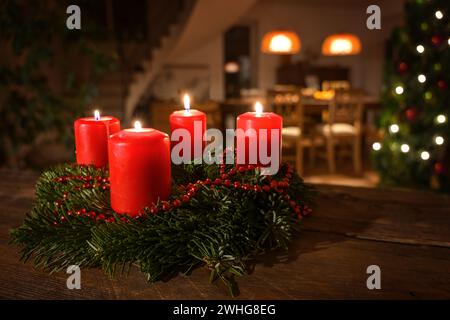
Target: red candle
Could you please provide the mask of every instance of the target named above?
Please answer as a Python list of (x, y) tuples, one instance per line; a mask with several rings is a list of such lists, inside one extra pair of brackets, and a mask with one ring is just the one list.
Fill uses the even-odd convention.
[(100, 117), (100, 113), (95, 110), (95, 116), (77, 119), (74, 123), (76, 152), (76, 159), (78, 164), (84, 164), (88, 165), (92, 164), (97, 167), (107, 166), (108, 162), (108, 138), (110, 135), (120, 131), (120, 121), (116, 118), (109, 116), (104, 116)]
[[(281, 161), (281, 141), (282, 117), (272, 112), (262, 112), (262, 106), (258, 101), (255, 105), (255, 112), (249, 112), (239, 115), (237, 119), (237, 158), (238, 164), (255, 164), (259, 166), (263, 166), (267, 165), (267, 161), (263, 161), (261, 155), (265, 156), (266, 155), (274, 159), (274, 157), (278, 157), (278, 165)], [(278, 147), (276, 150), (272, 150), (272, 138), (278, 139)], [(245, 138), (239, 137), (239, 128), (245, 134)], [(262, 152), (261, 147), (266, 146), (266, 152)], [(262, 129), (266, 129), (266, 133), (263, 132)]]
[[(173, 138), (175, 129), (186, 129), (190, 136), (190, 160), (202, 157), (204, 144), (203, 137), (206, 130), (206, 114), (198, 110), (190, 109), (190, 99), (186, 93), (184, 96), (184, 106), (185, 110), (177, 111), (173, 112), (170, 116), (170, 125)], [(181, 136), (172, 146), (172, 147), (184, 141), (185, 137)], [(183, 153), (182, 149), (179, 155), (183, 157)]]
[(171, 188), (171, 170), (170, 147), (170, 140), (168, 135), (154, 129), (146, 128), (141, 128), (139, 121), (135, 122), (135, 129), (129, 129), (123, 130), (115, 134), (110, 137), (109, 152), (110, 185), (111, 205), (113, 210), (119, 213), (127, 213), (133, 216), (137, 215), (144, 207), (148, 207), (160, 200), (167, 200), (170, 194)]

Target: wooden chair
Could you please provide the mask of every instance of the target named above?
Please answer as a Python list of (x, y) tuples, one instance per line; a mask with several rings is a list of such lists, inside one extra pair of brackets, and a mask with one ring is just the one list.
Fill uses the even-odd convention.
[(362, 104), (363, 93), (358, 90), (340, 90), (335, 92), (334, 98), (330, 101), (326, 123), (318, 126), (318, 132), (325, 139), (329, 172), (333, 174), (336, 170), (335, 145), (351, 143), (353, 151), (353, 166), (356, 174), (360, 174), (362, 170), (362, 156), (361, 152), (362, 134), (362, 124), (363, 102)]
[(294, 161), (296, 170), (299, 175), (303, 175), (304, 165), (303, 159), (304, 155), (304, 149), (308, 147), (310, 148), (310, 159), (313, 163), (315, 155), (315, 145), (314, 136), (308, 133), (307, 127), (305, 125), (304, 109), (301, 100), (301, 92), (299, 87), (288, 87), (284, 88), (278, 88), (267, 91), (267, 104), (272, 111), (282, 116), (283, 117), (282, 140), (283, 147), (292, 148), (294, 149), (294, 156), (282, 156), (286, 159), (290, 159)]

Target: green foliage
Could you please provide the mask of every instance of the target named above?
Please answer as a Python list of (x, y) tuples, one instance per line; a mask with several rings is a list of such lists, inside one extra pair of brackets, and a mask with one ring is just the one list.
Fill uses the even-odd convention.
[[(97, 42), (105, 38), (104, 27), (93, 19), (89, 20), (83, 15), (82, 30), (68, 30), (65, 23), (67, 18), (66, 9), (71, 1), (43, 1), (39, 0), (23, 1), (7, 0), (0, 2), (0, 47), (2, 52), (0, 62), (0, 117), (2, 121), (0, 128), (0, 162), (13, 159), (21, 146), (33, 144), (37, 136), (42, 132), (57, 131), (59, 140), (69, 143), (72, 139), (72, 120), (83, 113), (85, 108), (96, 94), (95, 84), (101, 74), (113, 66), (116, 59), (113, 53), (100, 50), (97, 46)], [(94, 2), (84, 0), (77, 3), (83, 8), (83, 12), (89, 12)], [(82, 61), (89, 65), (83, 74)]]
[[(290, 199), (303, 208), (311, 204), (314, 193), (294, 172), (290, 179), (289, 186), (282, 192), (272, 189), (265, 191), (245, 190), (224, 185), (203, 184), (189, 201), (156, 214), (150, 214), (150, 209), (145, 209), (146, 214), (135, 219), (114, 213), (109, 205), (109, 191), (101, 185), (108, 175), (106, 170), (70, 165), (64, 165), (43, 173), (37, 184), (35, 206), (20, 228), (12, 231), (11, 242), (22, 246), (22, 260), (34, 259), (35, 266), (51, 272), (63, 270), (73, 263), (83, 267), (101, 267), (109, 276), (129, 270), (135, 264), (152, 282), (168, 278), (180, 272), (187, 274), (193, 267), (204, 266), (210, 270), (210, 281), (221, 280), (229, 288), (231, 296), (239, 293), (234, 277), (246, 274), (249, 262), (259, 255), (275, 249), (286, 249), (298, 230), (299, 215), (294, 212)], [(218, 165), (184, 165), (173, 167), (174, 185), (172, 199), (177, 199), (183, 194), (184, 186), (199, 180), (216, 179), (222, 175)], [(269, 185), (269, 180), (283, 179), (288, 169), (287, 165), (283, 165), (278, 175), (271, 178), (259, 175), (257, 170), (234, 173), (232, 181), (260, 186)], [(99, 218), (101, 214), (114, 219), (114, 223)], [(226, 172), (233, 167), (227, 165)], [(92, 210), (95, 214), (89, 217)]]
[[(450, 2), (445, 0), (415, 1), (410, 0), (405, 3), (406, 23), (404, 27), (396, 29), (392, 34), (385, 67), (385, 85), (382, 96), (383, 110), (379, 120), (379, 126), (385, 132), (381, 151), (375, 151), (373, 155), (374, 163), (381, 175), (381, 182), (386, 185), (439, 189), (444, 192), (450, 190), (450, 159), (448, 146), (450, 142), (449, 110), (450, 102), (450, 48), (448, 41), (450, 26)], [(398, 133), (389, 132), (390, 124), (398, 124), (400, 128)], [(447, 123), (439, 124), (436, 119), (438, 115), (446, 115)], [(444, 145), (437, 145), (433, 140), (438, 136), (444, 137)], [(424, 150), (430, 154), (430, 160), (422, 160), (420, 155)], [(401, 85), (404, 89), (403, 94), (397, 94), (394, 89)], [(409, 152), (401, 152), (401, 144), (408, 144)], [(426, 75), (426, 81), (422, 83), (417, 80), (420, 74)], [(439, 9), (444, 15), (442, 19), (437, 19), (435, 14)], [(420, 54), (416, 48), (420, 44), (426, 49)]]

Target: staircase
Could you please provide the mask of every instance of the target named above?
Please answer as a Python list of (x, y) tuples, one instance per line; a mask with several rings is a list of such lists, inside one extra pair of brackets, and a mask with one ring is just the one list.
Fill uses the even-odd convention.
[(177, 57), (193, 50), (206, 43), (217, 35), (222, 33), (236, 22), (258, 0), (148, 0), (147, 3), (153, 8), (148, 16), (149, 22), (154, 24), (150, 26), (150, 37), (144, 43), (138, 44), (119, 43), (119, 51), (121, 58), (121, 66), (118, 72), (110, 74), (99, 86), (99, 94), (98, 105), (109, 114), (119, 117), (125, 126), (129, 126), (133, 119), (133, 114), (138, 106), (147, 107), (153, 82), (167, 63)]
[(117, 40), (108, 44), (108, 49), (117, 52), (119, 59), (119, 64), (116, 70), (108, 72), (101, 79), (97, 87), (98, 93), (97, 98), (93, 101), (93, 105), (99, 108), (103, 114), (111, 115), (121, 119), (124, 126), (130, 126), (134, 109), (145, 96), (145, 91), (154, 77), (165, 63), (165, 59), (175, 42), (187, 19), (195, 0), (165, 0), (153, 1), (146, 1), (150, 7), (147, 16), (149, 27), (146, 39), (138, 41), (129, 41)]

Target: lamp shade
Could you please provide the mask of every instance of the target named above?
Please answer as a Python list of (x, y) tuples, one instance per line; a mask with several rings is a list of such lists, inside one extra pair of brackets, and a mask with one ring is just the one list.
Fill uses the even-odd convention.
[(352, 34), (343, 33), (341, 34), (336, 34), (328, 36), (325, 40), (322, 45), (322, 54), (326, 56), (351, 55), (358, 54), (361, 50), (361, 43), (358, 37)]
[(298, 36), (295, 32), (286, 30), (276, 30), (267, 33), (264, 35), (261, 46), (261, 50), (263, 53), (274, 54), (294, 54), (300, 51), (301, 44), (300, 40)]

